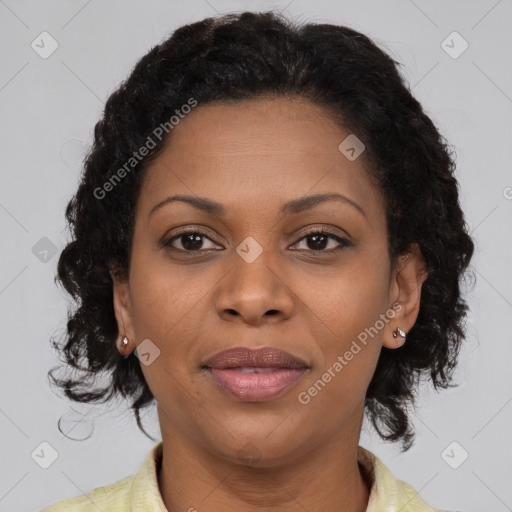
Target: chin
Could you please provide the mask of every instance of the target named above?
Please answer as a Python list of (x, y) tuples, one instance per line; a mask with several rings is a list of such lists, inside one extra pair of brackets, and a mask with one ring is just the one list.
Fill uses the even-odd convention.
[(223, 459), (243, 465), (254, 467), (271, 467), (289, 463), (308, 451), (312, 444), (311, 437), (304, 428), (298, 425), (286, 425), (286, 414), (270, 419), (259, 416), (245, 422), (240, 419), (231, 425), (223, 423), (223, 427), (218, 425), (212, 426), (216, 433), (216, 439), (212, 439), (209, 434), (207, 444)]

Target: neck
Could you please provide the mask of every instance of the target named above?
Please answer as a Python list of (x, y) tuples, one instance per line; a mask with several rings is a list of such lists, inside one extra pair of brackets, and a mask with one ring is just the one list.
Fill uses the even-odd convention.
[(168, 512), (181, 510), (207, 512), (223, 510), (243, 510), (247, 512), (259, 512), (263, 509), (270, 512), (303, 512), (307, 510), (320, 510), (328, 512), (366, 512), (371, 486), (368, 476), (357, 463), (357, 449), (360, 429), (347, 436), (339, 436), (302, 450), (301, 455), (280, 464), (259, 462), (258, 467), (230, 460), (205, 449), (178, 430), (162, 430), (163, 448), (161, 468), (158, 477), (161, 495)]

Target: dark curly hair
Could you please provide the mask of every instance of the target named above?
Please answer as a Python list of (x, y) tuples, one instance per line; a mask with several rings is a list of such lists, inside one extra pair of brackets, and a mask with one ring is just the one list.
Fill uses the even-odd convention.
[[(105, 402), (115, 396), (130, 397), (139, 428), (147, 435), (140, 421), (140, 410), (154, 400), (135, 354), (123, 359), (114, 345), (119, 334), (113, 307), (113, 283), (109, 270), (128, 278), (136, 202), (147, 165), (158, 155), (166, 140), (165, 136), (100, 200), (97, 193), (147, 141), (148, 136), (193, 98), (201, 105), (210, 102), (275, 97), (303, 97), (322, 107), (341, 125), (365, 142), (366, 169), (385, 197), (389, 255), (392, 263), (417, 242), (430, 272), (421, 290), (421, 303), (416, 323), (408, 334), (406, 345), (399, 350), (383, 348), (365, 398), (365, 411), (379, 435), (386, 441), (402, 441), (403, 452), (413, 445), (414, 436), (406, 406), (415, 403), (415, 390), (422, 375), (429, 373), (435, 389), (450, 387), (464, 335), (467, 307), (459, 288), (475, 248), (460, 208), (453, 153), (398, 72), (399, 64), (363, 34), (347, 27), (328, 24), (294, 24), (277, 12), (246, 12), (205, 19), (179, 28), (140, 59), (133, 70), (106, 102), (104, 113), (94, 129), (94, 142), (85, 159), (79, 188), (67, 206), (66, 215), (72, 238), (60, 255), (56, 277), (77, 303), (76, 310), (68, 312), (67, 332), (62, 346), (52, 341), (68, 371), (79, 373), (59, 380), (50, 369), (51, 380), (65, 391), (66, 396), (77, 402)], [(101, 371), (109, 377), (104, 388), (95, 381)]]

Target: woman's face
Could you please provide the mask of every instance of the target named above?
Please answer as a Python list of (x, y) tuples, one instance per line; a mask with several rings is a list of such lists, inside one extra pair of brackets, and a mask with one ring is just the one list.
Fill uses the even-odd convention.
[[(388, 255), (384, 201), (363, 167), (364, 152), (354, 160), (362, 146), (340, 145), (350, 134), (326, 118), (321, 108), (301, 99), (278, 99), (200, 105), (174, 127), (164, 150), (148, 169), (137, 204), (129, 283), (115, 283), (115, 303), (120, 331), (129, 337), (131, 350), (145, 340), (139, 352), (143, 373), (158, 403), (162, 436), (182, 439), (225, 459), (237, 460), (246, 452), (263, 465), (287, 461), (313, 450), (327, 439), (357, 439), (359, 434), (365, 395), (383, 345), (392, 348), (400, 345), (391, 333), (398, 326), (407, 332), (414, 323), (418, 311), (420, 284), (414, 256), (401, 274), (391, 267)], [(218, 352), (238, 347), (255, 348), (273, 347), (287, 352), (307, 365), (305, 370), (281, 370), (284, 379), (294, 376), (286, 387), (244, 392), (236, 387), (227, 390), (218, 385), (204, 363)], [(216, 204), (214, 211), (193, 206), (189, 201), (164, 201), (177, 195)], [(229, 378), (244, 387), (246, 380), (268, 378), (231, 369)], [(312, 201), (282, 210), (286, 203), (324, 194), (335, 195), (338, 199)], [(389, 310), (395, 301), (401, 301), (401, 309)], [(184, 229), (197, 234), (176, 236)], [(325, 235), (307, 234), (324, 229)]]

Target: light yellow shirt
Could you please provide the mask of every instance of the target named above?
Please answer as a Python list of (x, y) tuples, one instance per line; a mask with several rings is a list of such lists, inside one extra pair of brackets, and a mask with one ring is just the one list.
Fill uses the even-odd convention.
[[(68, 499), (46, 508), (42, 512), (168, 512), (163, 502), (158, 485), (157, 468), (162, 452), (162, 441), (150, 450), (138, 472), (113, 484), (97, 488), (88, 494)], [(372, 483), (367, 512), (450, 512), (433, 508), (426, 504), (411, 486), (404, 482), (396, 479), (381, 461), (371, 452), (359, 446), (358, 451), (358, 460), (370, 475)]]

